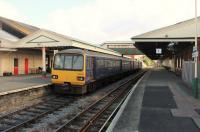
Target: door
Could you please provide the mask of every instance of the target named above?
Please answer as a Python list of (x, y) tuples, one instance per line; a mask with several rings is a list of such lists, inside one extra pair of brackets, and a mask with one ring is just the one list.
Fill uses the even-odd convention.
[(14, 75), (18, 75), (18, 58), (14, 58)]
[(25, 67), (24, 65), (25, 70), (25, 74), (28, 74), (28, 68), (29, 70), (28, 62), (28, 58), (25, 58)]

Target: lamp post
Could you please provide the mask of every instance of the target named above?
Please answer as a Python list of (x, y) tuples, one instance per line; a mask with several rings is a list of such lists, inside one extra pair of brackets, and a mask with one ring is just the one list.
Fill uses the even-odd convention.
[[(194, 96), (196, 98), (198, 98), (198, 55), (197, 56), (194, 57), (195, 63), (195, 74), (193, 82), (193, 86)], [(196, 29), (198, 29), (197, 25), (198, 21), (197, 16), (197, 0), (195, 0), (195, 47), (197, 54), (198, 54), (198, 37), (197, 39), (198, 35), (198, 30)]]

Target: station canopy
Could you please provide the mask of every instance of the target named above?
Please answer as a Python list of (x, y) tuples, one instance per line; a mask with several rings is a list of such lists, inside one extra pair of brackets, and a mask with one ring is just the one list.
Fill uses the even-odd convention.
[[(183, 50), (189, 46), (190, 46), (194, 45), (195, 27), (195, 21), (194, 19), (190, 19), (190, 20), (185, 21), (169, 26), (155, 30), (139, 35), (135, 36), (131, 38), (137, 48), (145, 54), (152, 59), (162, 59), (172, 54), (175, 54), (180, 51)], [(198, 38), (200, 35), (200, 26), (198, 26)], [(200, 25), (200, 17), (198, 17), (198, 25)], [(156, 49), (158, 52), (161, 48), (161, 53), (156, 52)]]
[(21, 48), (24, 49), (24, 48), (35, 49), (42, 49), (44, 48), (49, 51), (58, 50), (62, 50), (70, 48), (78, 48), (95, 51), (113, 55), (120, 56), (121, 56), (121, 54), (117, 52), (110, 49), (106, 49), (93, 44), (91, 44), (87, 42), (67, 36), (56, 33), (49, 30), (42, 29), (31, 25), (20, 22), (6, 18), (0, 16), (0, 51), (16, 51)]
[(18, 47), (16, 48), (42, 48), (44, 47), (51, 50), (55, 50), (59, 49), (59, 50), (63, 49), (72, 48), (77, 48), (89, 50), (113, 55), (117, 56), (121, 56), (121, 54), (115, 51), (108, 49), (103, 48), (87, 42), (83, 41), (67, 36), (63, 35), (47, 30), (43, 29), (41, 29), (29, 35), (18, 41), (16, 46)]

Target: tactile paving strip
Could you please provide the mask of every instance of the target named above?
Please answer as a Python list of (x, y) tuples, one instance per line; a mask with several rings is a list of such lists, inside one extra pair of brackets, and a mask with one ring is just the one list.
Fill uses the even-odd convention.
[(167, 108), (177, 108), (176, 104), (173, 98), (173, 95), (169, 88), (170, 87), (164, 86), (147, 86), (145, 89), (145, 91), (143, 101), (143, 107), (150, 107)]
[(198, 132), (200, 131), (191, 118), (185, 117), (173, 117), (170, 109), (175, 108), (177, 107), (173, 97), (173, 95), (168, 86), (148, 86), (145, 88), (145, 92), (144, 94), (142, 108), (140, 117), (139, 130), (141, 132), (190, 132)]

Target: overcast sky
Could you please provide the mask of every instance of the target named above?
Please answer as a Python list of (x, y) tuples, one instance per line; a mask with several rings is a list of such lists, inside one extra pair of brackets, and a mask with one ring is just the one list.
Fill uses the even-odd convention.
[[(50, 30), (86, 41), (94, 43), (99, 44), (105, 41), (122, 40), (124, 41), (129, 40), (133, 36), (152, 30), (165, 26), (171, 25), (184, 20), (190, 19), (194, 17), (194, 4), (195, 0), (0, 0), (0, 16), (1, 16), (16, 20), (29, 24)], [(198, 2), (198, 8), (200, 8), (200, 1)], [(200, 14), (200, 9), (199, 9), (197, 14)]]

